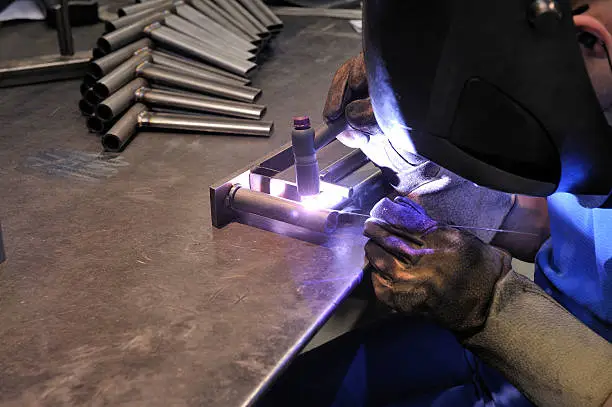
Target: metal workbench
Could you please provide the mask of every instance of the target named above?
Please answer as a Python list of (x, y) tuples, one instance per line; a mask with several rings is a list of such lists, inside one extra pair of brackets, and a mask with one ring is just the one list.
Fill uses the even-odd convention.
[[(218, 231), (210, 225), (209, 185), (288, 141), (291, 115), (309, 114), (318, 119), (333, 72), (344, 60), (358, 52), (361, 40), (344, 20), (286, 18), (286, 29), (276, 40), (272, 54), (255, 76), (254, 85), (264, 89), (263, 103), (270, 106), (266, 118), (276, 121), (276, 130), (271, 139), (140, 133), (121, 155), (102, 155), (98, 137), (88, 133), (76, 107), (79, 98), (78, 81), (0, 89), (0, 217), (7, 259), (0, 267), (0, 406), (238, 406), (248, 404), (282, 369), (359, 279), (364, 239), (348, 230), (329, 240), (301, 236), (287, 237), (236, 223)], [(0, 40), (6, 57), (6, 41), (19, 41), (18, 37)], [(50, 38), (48, 52), (54, 52), (54, 37)]]

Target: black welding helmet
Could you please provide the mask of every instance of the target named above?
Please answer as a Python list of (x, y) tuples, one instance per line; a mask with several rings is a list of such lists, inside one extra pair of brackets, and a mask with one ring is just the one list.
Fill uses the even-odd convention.
[(365, 0), (364, 5), (364, 43), (371, 97), (377, 119), (392, 145), (399, 151), (415, 152), (477, 184), (508, 192), (545, 196), (557, 191), (579, 194), (607, 195), (612, 189), (612, 132), (603, 114), (592, 86), (578, 44), (568, 1), (492, 0)]

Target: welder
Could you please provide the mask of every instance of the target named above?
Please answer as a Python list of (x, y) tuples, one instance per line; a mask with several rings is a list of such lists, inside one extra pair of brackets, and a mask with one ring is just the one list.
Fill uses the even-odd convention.
[[(324, 113), (329, 121), (344, 114), (354, 130), (340, 137), (343, 142), (362, 149), (377, 164), (394, 170), (399, 197), (378, 202), (364, 228), (369, 241), (365, 249), (377, 298), (397, 312), (397, 316), (334, 340), (300, 359), (273, 391), (275, 401), (291, 399), (291, 405), (380, 406), (612, 406), (612, 164), (612, 132), (603, 114), (612, 107), (612, 65), (609, 52), (612, 48), (612, 1), (508, 1), (456, 0), (425, 2), (401, 0), (368, 0), (364, 2), (364, 56), (352, 59), (337, 72)], [(526, 258), (546, 231), (549, 219), (551, 236), (536, 255), (536, 284), (512, 271), (509, 253), (483, 241), (490, 241)], [(470, 232), (478, 231), (478, 226), (498, 234), (487, 239)], [(520, 241), (530, 228), (535, 236), (527, 247)], [(476, 225), (458, 212), (465, 210), (478, 215)], [(526, 195), (548, 197), (548, 215), (542, 200)]]

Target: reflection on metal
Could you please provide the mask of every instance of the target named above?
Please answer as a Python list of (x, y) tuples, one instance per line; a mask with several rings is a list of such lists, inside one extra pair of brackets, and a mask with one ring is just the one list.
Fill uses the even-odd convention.
[[(367, 213), (375, 203), (393, 191), (388, 183), (383, 179), (381, 171), (366, 158), (361, 151), (350, 148), (333, 139), (317, 152), (320, 168), (320, 193), (306, 200), (298, 194), (295, 179), (295, 165), (291, 143), (282, 147), (230, 176), (225, 180), (210, 187), (212, 224), (216, 227), (222, 227), (231, 222), (237, 221), (279, 233), (292, 233), (296, 226), (307, 229), (311, 232), (333, 233), (335, 229), (323, 227), (326, 213), (341, 211), (339, 217), (333, 219), (339, 228), (352, 224), (357, 220), (363, 223), (362, 217), (354, 217), (349, 214), (353, 211)], [(330, 131), (328, 127), (321, 127), (317, 133)], [(327, 135), (319, 138), (330, 140)], [(343, 126), (333, 127), (337, 129)]]

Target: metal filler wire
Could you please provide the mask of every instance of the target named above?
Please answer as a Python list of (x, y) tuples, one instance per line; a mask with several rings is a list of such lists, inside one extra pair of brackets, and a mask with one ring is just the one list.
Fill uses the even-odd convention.
[[(505, 233), (516, 234), (532, 236), (540, 236), (536, 233), (524, 232), (520, 231), (512, 230), (478, 227), (468, 226), (462, 226), (450, 224), (445, 225), (456, 229), (467, 230), (490, 231), (490, 232)], [(341, 210), (340, 215), (344, 215), (357, 216), (361, 217), (369, 220), (370, 216), (362, 214), (350, 212), (342, 212)]]

